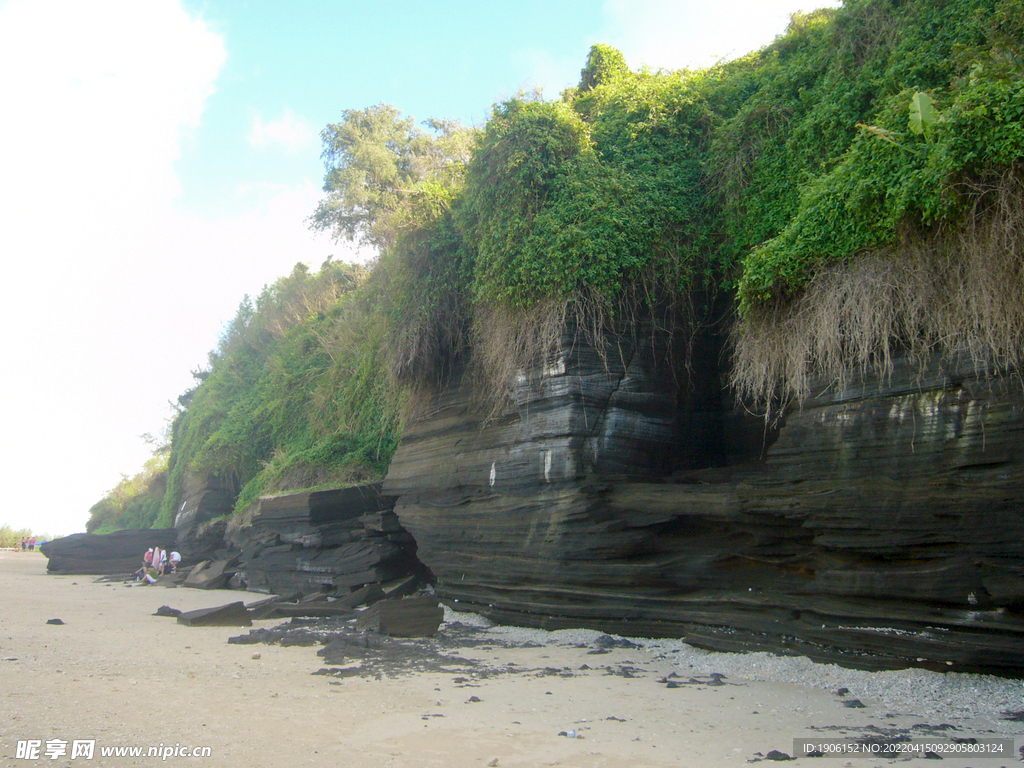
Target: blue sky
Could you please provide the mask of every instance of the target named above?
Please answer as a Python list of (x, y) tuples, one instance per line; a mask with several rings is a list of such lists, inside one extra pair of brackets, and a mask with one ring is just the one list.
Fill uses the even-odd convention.
[(620, 47), (632, 68), (701, 67), (760, 48), (785, 30), (791, 12), (838, 4), (833, 0), (698, 0), (519, 0), (514, 3), (290, 0), (0, 0), (0, 361), (0, 485), (5, 493), (0, 522), (61, 535), (83, 530), (90, 507), (125, 474), (135, 474), (149, 453), (140, 435), (162, 431), (171, 413), (168, 403), (186, 389), (245, 294), (253, 295), (301, 261), (317, 266), (326, 258), (369, 258), (307, 230), (303, 221), (314, 209), (322, 182), (319, 131), (347, 110), (387, 102), (419, 120), (437, 116), (480, 125), (496, 101), (538, 85), (550, 99), (577, 81), (590, 45), (599, 41)]

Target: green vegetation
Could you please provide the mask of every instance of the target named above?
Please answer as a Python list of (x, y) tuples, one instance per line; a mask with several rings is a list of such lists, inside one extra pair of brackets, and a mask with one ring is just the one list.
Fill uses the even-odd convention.
[[(846, 0), (844, 7), (794, 16), (787, 33), (763, 50), (705, 71), (631, 72), (618, 50), (594, 45), (576, 86), (554, 101), (523, 94), (497, 105), (480, 130), (431, 120), (422, 127), (387, 104), (349, 111), (323, 131), (326, 195), (309, 220), (314, 228), (374, 245), (380, 256), (369, 270), (329, 261), (315, 274), (301, 265), (252, 302), (246, 300), (194, 387), (181, 398), (158, 525), (170, 524), (188, 478), (215, 477), (238, 493), (238, 511), (268, 492), (380, 479), (400, 438), (403, 415), (458, 368), (480, 377), (482, 390), (504, 396), (513, 371), (549, 354), (564, 333), (584, 332), (592, 343), (633, 331), (648, 317), (669, 330), (701, 321), (696, 294), (735, 296), (733, 385), (742, 396), (776, 406), (806, 391), (811, 374), (841, 378), (856, 367), (885, 369), (897, 349), (915, 354), (969, 352), (977, 360), (1017, 366), (1024, 349), (1024, 0)], [(97, 523), (150, 518), (122, 504)]]
[[(787, 39), (776, 45), (758, 74), (759, 90), (730, 122), (742, 119), (749, 109), (773, 109), (786, 127), (774, 133), (744, 130), (745, 137), (760, 142), (761, 152), (748, 171), (755, 204), (779, 224), (776, 232), (757, 231), (742, 259), (743, 269), (739, 285), (740, 304), (748, 313), (798, 295), (821, 265), (896, 243), (901, 227), (926, 228), (957, 220), (974, 202), (957, 188), (986, 169), (1007, 167), (1021, 158), (1024, 105), (1023, 63), (1019, 60), (1024, 7), (1018, 0), (951, 0), (944, 2), (858, 1), (833, 14), (818, 13), (795, 23)], [(750, 225), (737, 229), (732, 237), (742, 239)], [(801, 183), (787, 182), (782, 166)], [(767, 191), (784, 205), (767, 198), (759, 189)]]
[(90, 508), (90, 515), (85, 532), (102, 534), (124, 529), (140, 529), (153, 527), (161, 509), (167, 486), (167, 466), (170, 446), (163, 446), (157, 449), (138, 474), (130, 478), (123, 475), (121, 481), (102, 499)]
[[(922, 2), (850, 0), (842, 10), (795, 19), (789, 34), (757, 58), (761, 64), (751, 75), (758, 89), (725, 124), (721, 136), (735, 136), (726, 146), (749, 157), (743, 169), (722, 175), (723, 209), (736, 214), (722, 227), (739, 258), (739, 309), (733, 379), (739, 393), (772, 404), (805, 395), (811, 374), (843, 380), (852, 370), (872, 368), (884, 373), (897, 349), (915, 356), (966, 351), (980, 365), (1016, 366), (1021, 362), (1024, 315), (1020, 225), (1024, 147), (1024, 4), (1019, 0), (953, 0)], [(741, 124), (756, 113), (761, 126)], [(712, 164), (725, 168), (720, 151)]]
[(173, 448), (168, 467), (168, 491), (156, 526), (172, 525), (175, 509), (189, 477), (216, 477), (239, 494), (238, 509), (243, 509), (263, 494), (285, 489), (344, 485), (381, 476), (398, 442), (397, 404), (389, 402), (384, 380), (378, 376), (380, 339), (373, 319), (355, 294), (365, 277), (362, 268), (328, 261), (315, 275), (300, 263), (290, 275), (264, 290), (254, 305), (246, 298), (210, 360), (209, 370), (196, 372), (197, 386), (179, 398), (182, 409), (172, 427)]

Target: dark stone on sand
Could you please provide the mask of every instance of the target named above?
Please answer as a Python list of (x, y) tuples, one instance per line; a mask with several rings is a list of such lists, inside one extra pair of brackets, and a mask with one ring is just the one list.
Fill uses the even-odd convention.
[(158, 546), (167, 549), (174, 549), (177, 544), (177, 531), (173, 529), (145, 529), (120, 531), (108, 534), (79, 533), (45, 542), (38, 548), (48, 558), (47, 571), (54, 574), (113, 575), (131, 574), (142, 565), (142, 557), (148, 548)]
[(273, 631), (259, 627), (258, 629), (250, 630), (249, 634), (229, 637), (227, 642), (230, 644), (256, 644), (263, 643), (272, 644), (280, 639), (274, 636)]
[(183, 614), (181, 610), (164, 605), (159, 607), (153, 615), (167, 617), (177, 617)]
[(325, 647), (318, 651), (318, 655), (323, 657), (327, 663), (336, 664), (341, 664), (353, 658), (362, 658), (368, 650), (379, 651), (385, 649), (389, 646), (388, 638), (370, 633), (367, 634), (351, 634), (341, 635), (331, 640)]
[(435, 597), (416, 597), (398, 600), (378, 602), (361, 613), (357, 620), (356, 628), (362, 631), (370, 630), (383, 634), (398, 637), (427, 637), (435, 635), (444, 617), (444, 612)]
[(843, 706), (849, 708), (865, 708), (865, 705), (858, 699), (851, 699), (842, 701)]
[(264, 599), (255, 601), (246, 605), (250, 613), (250, 617), (254, 620), (261, 620), (275, 617), (274, 611), (277, 603), (285, 600), (294, 599), (294, 595), (287, 598), (275, 595)]
[(594, 644), (599, 648), (604, 649), (638, 649), (642, 646), (624, 638), (617, 638), (606, 634), (598, 637), (594, 640)]
[(384, 598), (385, 594), (380, 584), (374, 583), (342, 596), (336, 596), (318, 592), (298, 600), (275, 597), (254, 603), (247, 607), (254, 611), (253, 619), (284, 618), (319, 618), (330, 617), (346, 619), (356, 616), (354, 608), (366, 604), (370, 604)]
[(765, 756), (765, 760), (778, 761), (787, 761), (795, 759), (786, 753), (776, 750), (770, 750)]
[(189, 626), (252, 626), (252, 621), (248, 611), (242, 601), (237, 601), (226, 605), (181, 613), (177, 618), (177, 622)]
[(52, 618), (54, 619), (47, 620), (46, 624), (51, 625), (63, 625), (66, 623), (59, 618)]
[(184, 581), (184, 586), (201, 589), (217, 589), (223, 587), (234, 572), (228, 560), (220, 560), (216, 561), (203, 561), (193, 567)]

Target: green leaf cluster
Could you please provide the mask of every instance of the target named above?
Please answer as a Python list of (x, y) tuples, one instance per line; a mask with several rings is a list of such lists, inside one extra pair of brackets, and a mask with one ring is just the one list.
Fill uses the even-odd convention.
[(545, 102), (517, 97), (497, 106), (481, 135), (468, 167), (465, 191), (455, 208), (458, 224), (474, 263), (472, 293), (475, 303), (500, 303), (521, 309), (552, 298), (567, 298), (584, 291), (612, 301), (653, 266), (672, 282), (677, 272), (689, 274), (700, 255), (708, 213), (701, 183), (701, 153), (706, 136), (708, 109), (701, 92), (702, 78), (686, 73), (659, 74), (629, 72), (607, 46), (594, 46), (579, 88), (565, 92), (561, 101)]
[[(709, 165), (723, 179), (724, 231), (742, 265), (738, 284), (741, 309), (749, 313), (793, 299), (820, 267), (895, 243), (901, 229), (954, 226), (971, 200), (959, 192), (963, 182), (993, 169), (1007, 168), (1024, 159), (1020, 31), (1024, 10), (1021, 0), (849, 0), (841, 10), (796, 17), (788, 35), (750, 60), (748, 96), (718, 130)], [(738, 154), (745, 159), (738, 167), (729, 156)]]

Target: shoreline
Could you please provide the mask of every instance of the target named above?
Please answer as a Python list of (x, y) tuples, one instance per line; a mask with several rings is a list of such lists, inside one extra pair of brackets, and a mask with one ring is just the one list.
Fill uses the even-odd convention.
[[(1024, 722), (1003, 719), (1003, 712), (1024, 711), (1024, 681), (969, 674), (924, 671), (866, 672), (762, 653), (730, 654), (696, 650), (680, 641), (614, 638), (592, 630), (549, 631), (490, 626), (480, 617), (448, 611), (437, 640), (416, 641), (424, 653), (437, 651), (450, 661), (425, 669), (325, 663), (314, 647), (227, 643), (248, 630), (234, 627), (188, 627), (152, 614), (162, 605), (188, 611), (261, 596), (233, 591), (131, 586), (87, 576), (50, 576), (41, 553), (0, 552), (0, 588), (6, 596), (0, 647), (0, 765), (156, 765), (158, 757), (106, 757), (27, 760), (16, 758), (17, 741), (95, 739), (98, 746), (208, 745), (212, 757), (189, 759), (207, 765), (294, 766), (332, 763), (369, 768), (388, 766), (718, 766), (743, 765), (763, 759), (772, 751), (793, 755), (794, 739), (849, 739), (871, 733), (900, 732), (937, 738), (1013, 739), (1012, 753), (990, 758), (947, 756), (942, 764), (953, 768), (1014, 765), (1024, 741)], [(856, 757), (827, 759), (824, 765), (925, 764), (925, 757)], [(254, 622), (253, 629), (280, 627), (276, 619)], [(575, 731), (584, 738), (558, 736)]]

